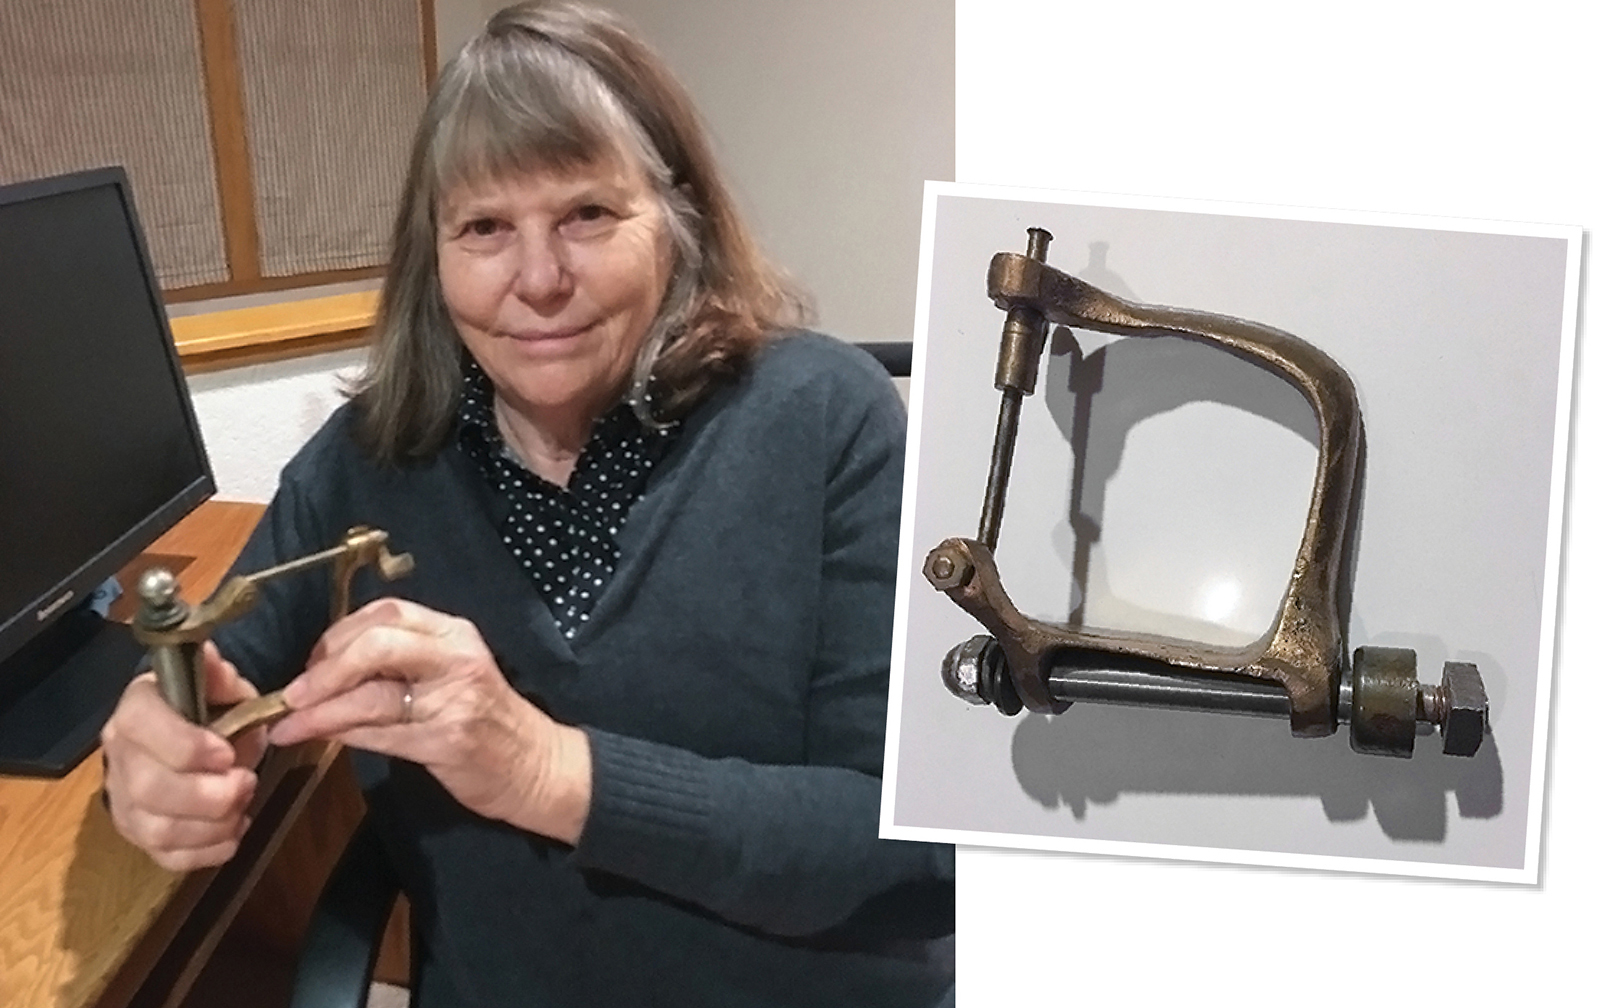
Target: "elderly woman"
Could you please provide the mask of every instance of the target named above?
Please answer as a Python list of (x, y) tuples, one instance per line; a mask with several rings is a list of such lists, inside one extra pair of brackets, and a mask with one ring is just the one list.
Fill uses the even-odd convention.
[(167, 710), (147, 676), (132, 683), (104, 732), (109, 803), (120, 832), (174, 870), (220, 863), (234, 854), (262, 745), (328, 737), (345, 742), (416, 914), (420, 1005), (913, 1005), (934, 1003), (951, 984), (946, 934), (953, 928), (953, 858), (950, 849), (876, 839), (902, 458), (903, 412), (885, 376), (860, 352), (822, 336), (792, 331), (800, 304), (743, 230), (685, 95), (653, 55), (609, 16), (582, 8), (523, 5), (501, 12), (442, 72), (416, 135), (371, 364), (356, 393), (284, 470), (280, 488), (238, 565), (250, 571), (329, 546), (356, 523), (381, 527), (418, 562), (408, 581), (354, 586), (363, 607), (326, 629), (329, 590), (318, 574), (271, 582), (260, 605), (203, 651), (211, 697), (224, 703), (285, 683), (290, 716), (234, 747)]

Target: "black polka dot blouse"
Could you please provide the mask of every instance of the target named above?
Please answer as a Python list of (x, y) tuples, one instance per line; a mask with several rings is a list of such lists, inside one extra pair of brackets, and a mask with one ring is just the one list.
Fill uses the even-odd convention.
[(624, 401), (597, 420), (566, 487), (560, 487), (530, 472), (507, 447), (495, 421), (491, 381), (473, 361), (467, 364), (459, 415), (460, 444), (496, 492), (511, 504), (500, 530), (503, 542), (531, 578), (567, 639), (583, 627), (615, 568), (620, 552), (616, 539), (630, 509), (645, 490), (651, 469), (673, 440), (676, 428), (660, 431), (645, 428)]

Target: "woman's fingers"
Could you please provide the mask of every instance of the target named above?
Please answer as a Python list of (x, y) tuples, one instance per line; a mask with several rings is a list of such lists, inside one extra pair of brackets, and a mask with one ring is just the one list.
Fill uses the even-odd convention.
[(376, 601), (331, 625), (314, 649), (305, 672), (285, 688), (286, 700), (293, 709), (308, 708), (375, 678), (418, 680), (432, 678), (445, 670), (445, 653), (454, 647), (452, 639), (469, 624), (410, 602), (390, 598)]
[[(258, 689), (241, 674), (235, 666), (222, 657), (214, 643), (210, 640), (204, 643), (200, 653), (200, 661), (209, 704), (222, 705), (235, 704), (259, 697)], [(232, 740), (236, 766), (254, 767), (260, 762), (268, 743), (267, 731), (263, 729), (256, 729), (241, 734)]]
[(435, 694), (447, 679), (463, 679), (496, 668), (477, 632), (470, 623), (404, 600), (382, 598), (332, 625), (315, 648), (304, 673), (286, 687), (285, 697), (293, 712), (273, 728), (269, 737), (274, 744), (285, 745), (316, 737), (335, 738), (360, 729), (388, 728), (426, 720)]
[(357, 728), (400, 724), (417, 715), (413, 684), (403, 680), (386, 678), (373, 678), (362, 681), (346, 691), (288, 715), (270, 730), (269, 738), (275, 745), (289, 745), (312, 738), (333, 738)]
[(373, 601), (333, 623), (324, 633), (311, 652), (308, 663), (310, 667), (349, 647), (355, 640), (374, 628), (383, 627), (409, 631), (428, 636), (442, 634), (454, 618), (409, 600), (385, 597)]
[(171, 871), (189, 871), (221, 864), (233, 857), (243, 836), (250, 826), (250, 820), (243, 816), (228, 822), (211, 822), (199, 820), (178, 820), (147, 816), (137, 810), (131, 815), (134, 821), (123, 834), (148, 853), (157, 864)]
[[(157, 863), (171, 870), (187, 870), (221, 863), (232, 856), (247, 825), (246, 811), (256, 787), (256, 774), (237, 763), (236, 748), (202, 726), (189, 723), (172, 710), (161, 697), (150, 673), (131, 681), (102, 732), (106, 769), (105, 783), (113, 824), (125, 838), (148, 853)], [(219, 683), (222, 696), (232, 699), (251, 689), (213, 650), (202, 655), (209, 683)]]
[(201, 848), (193, 848), (168, 851), (148, 851), (153, 861), (166, 870), (177, 873), (188, 872), (218, 866), (232, 859), (239, 848), (239, 836), (244, 834), (245, 823), (235, 839)]
[(231, 704), (255, 698), (260, 694), (257, 688), (239, 672), (235, 665), (223, 658), (214, 643), (208, 639), (203, 645), (200, 652), (200, 662), (209, 702), (221, 704)]
[(120, 796), (125, 794), (137, 799), (138, 807), (151, 814), (177, 818), (212, 820), (233, 819), (243, 814), (255, 790), (255, 773), (245, 768), (235, 768), (223, 773), (176, 773), (146, 761), (126, 760), (108, 764), (108, 784)]
[(422, 764), (460, 803), (480, 814), (573, 844), (580, 835), (591, 801), (591, 747), (581, 730), (559, 724), (514, 691), (474, 624), (395, 598), (369, 604), (329, 628), (312, 653), (307, 669), (284, 690), (292, 712), (270, 730), (270, 739), (279, 745), (319, 737)]
[(126, 748), (140, 751), (159, 764), (177, 772), (209, 770), (221, 773), (235, 764), (235, 750), (228, 742), (201, 726), (188, 722), (170, 707), (159, 693), (153, 675), (145, 674), (131, 682), (118, 706), (102, 731), (102, 744), (110, 752)]
[(182, 803), (168, 803), (169, 809), (178, 804), (179, 811), (164, 810), (161, 803), (130, 803), (113, 811), (127, 835), (145, 849), (170, 851), (191, 847), (204, 847), (239, 837), (246, 819), (245, 810), (254, 789), (254, 781), (237, 781), (232, 783), (232, 794), (223, 802), (208, 802), (203, 804), (222, 810), (214, 814), (206, 814), (202, 806), (187, 807)]

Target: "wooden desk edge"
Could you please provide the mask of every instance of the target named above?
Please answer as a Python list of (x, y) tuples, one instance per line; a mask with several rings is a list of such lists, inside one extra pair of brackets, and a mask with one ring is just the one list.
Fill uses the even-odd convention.
[[(76, 1008), (92, 1004), (106, 1008), (128, 1004), (158, 969), (173, 977), (164, 1003), (177, 1003), (221, 935), (339, 751), (334, 744), (314, 743), (272, 753), (262, 766), (257, 807), (277, 802), (282, 814), (255, 823), (243, 845), (244, 863), (184, 876), (168, 875), (146, 861), (150, 873), (132, 883), (144, 894), (125, 903), (154, 907), (136, 929), (139, 936), (123, 950), (108, 956), (82, 956), (82, 946), (44, 945), (58, 937), (57, 931), (14, 944), (30, 973), (4, 976), (8, 1000), (25, 984), (45, 999), (11, 1004), (7, 1008)], [(208, 501), (161, 538), (141, 557), (194, 554), (195, 560), (180, 579), (186, 599), (197, 602), (221, 580), (264, 509), (261, 505)], [(87, 809), (89, 815), (101, 815), (93, 797), (103, 785), (99, 759), (94, 755), (60, 781), (0, 777), (0, 795), (15, 796), (24, 815), (38, 807)], [(75, 829), (59, 835), (39, 835), (19, 861), (29, 865), (43, 863), (70, 871), (80, 853)], [(172, 946), (197, 906), (211, 894), (219, 912), (206, 922), (197, 942)], [(45, 901), (46, 910), (66, 917), (74, 912), (56, 881), (45, 885), (55, 896)], [(0, 911), (10, 911), (12, 892), (0, 893)], [(12, 833), (26, 832), (27, 823), (17, 819)], [(294, 793), (280, 794), (286, 780), (293, 780)], [(125, 571), (141, 569), (139, 559)], [(229, 890), (217, 896), (219, 883)], [(105, 940), (122, 941), (110, 933)]]

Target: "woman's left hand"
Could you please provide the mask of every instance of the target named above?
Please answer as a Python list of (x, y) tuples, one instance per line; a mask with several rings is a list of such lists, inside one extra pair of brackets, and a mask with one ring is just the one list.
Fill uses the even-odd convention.
[(573, 845), (578, 841), (591, 803), (591, 753), (584, 731), (556, 721), (521, 697), (506, 680), (474, 624), (404, 600), (381, 598), (331, 625), (315, 647), (305, 671), (284, 689), (291, 712), (271, 730), (269, 740), (282, 746), (317, 737), (330, 738), (351, 746), (417, 762), (427, 768), (457, 800), (472, 811)]

